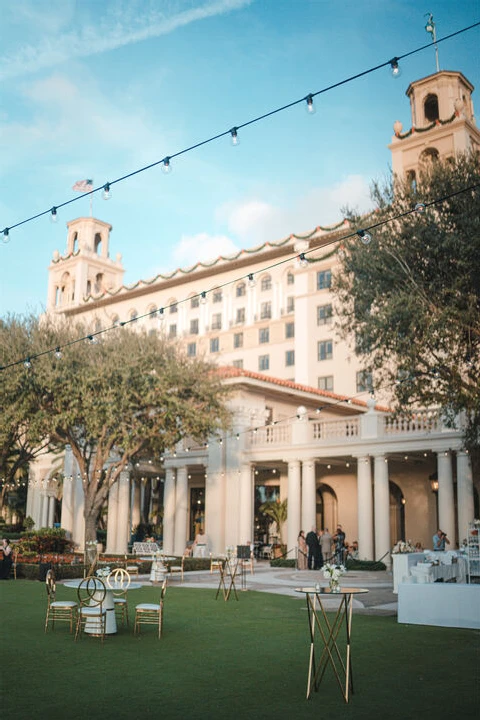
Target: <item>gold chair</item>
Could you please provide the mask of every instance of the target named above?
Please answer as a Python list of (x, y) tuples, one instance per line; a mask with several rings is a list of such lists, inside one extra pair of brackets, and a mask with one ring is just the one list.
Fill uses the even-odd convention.
[(115, 568), (108, 576), (106, 580), (107, 586), (112, 590), (115, 613), (116, 617), (121, 619), (123, 627), (126, 618), (127, 627), (129, 624), (128, 603), (127, 598), (127, 593), (131, 580), (129, 573), (124, 568)]
[(179, 573), (181, 574), (181, 580), (183, 583), (184, 575), (184, 570), (185, 554), (184, 554), (181, 561), (180, 565), (175, 565), (169, 564), (168, 566), (170, 577), (174, 574)]
[(165, 579), (162, 584), (160, 596), (160, 601), (158, 604), (150, 603), (143, 603), (136, 606), (135, 613), (134, 634), (139, 634), (140, 630), (139, 626), (142, 624), (149, 624), (158, 626), (158, 638), (161, 639), (163, 624), (163, 610), (165, 594), (166, 594), (167, 580)]
[(45, 632), (47, 632), (50, 620), (52, 624), (52, 631), (54, 627), (55, 620), (62, 621), (66, 621), (70, 623), (70, 633), (73, 633), (73, 624), (77, 617), (78, 606), (75, 601), (60, 601), (56, 600), (56, 584), (54, 570), (47, 570), (46, 578), (47, 604), (47, 608), (45, 624)]
[(220, 571), (223, 566), (224, 560), (224, 559), (218, 557), (214, 558), (211, 552), (210, 554), (210, 572), (212, 575), (214, 571)]
[(106, 587), (104, 583), (100, 578), (88, 576), (80, 582), (77, 592), (79, 603), (75, 636), (75, 642), (82, 628), (85, 630), (88, 623), (88, 633), (94, 636), (100, 636), (103, 644), (104, 640), (106, 627), (106, 609), (104, 605), (106, 594)]

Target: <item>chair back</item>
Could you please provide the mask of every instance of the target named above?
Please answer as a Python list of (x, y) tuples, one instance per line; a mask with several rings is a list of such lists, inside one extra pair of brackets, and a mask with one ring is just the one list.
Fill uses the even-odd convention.
[(56, 581), (54, 571), (51, 569), (49, 569), (46, 574), (45, 582), (48, 599), (48, 603), (54, 602), (56, 594)]
[(106, 580), (106, 583), (109, 588), (113, 590), (114, 595), (118, 594), (121, 595), (125, 594), (128, 589), (130, 585), (131, 579), (129, 573), (123, 568), (116, 568), (109, 574)]
[(167, 584), (167, 578), (165, 578), (162, 584), (160, 596), (160, 604), (163, 604), (164, 599), (166, 594)]
[(77, 590), (77, 594), (80, 606), (101, 607), (105, 599), (106, 593), (106, 587), (104, 582), (98, 577), (88, 576), (81, 581)]

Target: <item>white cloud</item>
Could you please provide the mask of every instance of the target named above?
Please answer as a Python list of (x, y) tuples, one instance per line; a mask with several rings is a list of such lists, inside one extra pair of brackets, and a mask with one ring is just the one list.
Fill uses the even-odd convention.
[(182, 235), (179, 243), (175, 247), (172, 252), (172, 258), (176, 267), (188, 267), (198, 262), (206, 262), (211, 261), (221, 256), (226, 256), (237, 253), (239, 250), (232, 239), (225, 235), (211, 235), (205, 232), (202, 232), (194, 235)]
[(74, 58), (86, 57), (115, 49), (151, 38), (163, 36), (194, 22), (226, 13), (249, 5), (254, 0), (213, 0), (182, 10), (182, 3), (177, 2), (170, 5), (173, 9), (169, 15), (151, 4), (131, 0), (128, 4), (115, 12), (106, 15), (103, 19), (83, 24), (80, 19), (76, 30), (51, 33), (36, 44), (27, 44), (0, 58), (0, 79), (16, 77), (50, 67)]

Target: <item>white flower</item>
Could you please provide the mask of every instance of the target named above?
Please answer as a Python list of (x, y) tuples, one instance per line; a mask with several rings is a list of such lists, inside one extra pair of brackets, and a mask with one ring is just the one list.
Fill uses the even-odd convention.
[(346, 571), (345, 565), (334, 565), (327, 562), (321, 569), (325, 578), (329, 579), (338, 580)]
[(105, 566), (107, 567), (99, 569), (96, 571), (96, 575), (99, 577), (107, 577), (109, 576), (111, 571), (109, 566)]

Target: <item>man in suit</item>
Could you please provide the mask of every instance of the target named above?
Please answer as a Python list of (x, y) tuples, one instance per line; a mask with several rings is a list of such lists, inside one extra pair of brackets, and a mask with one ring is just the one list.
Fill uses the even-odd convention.
[(311, 527), (313, 528), (307, 533), (306, 537), (306, 541), (308, 548), (308, 568), (311, 570), (318, 570), (322, 565), (321, 549), (316, 529), (315, 527)]

